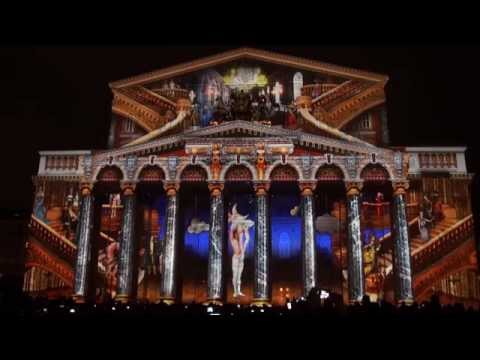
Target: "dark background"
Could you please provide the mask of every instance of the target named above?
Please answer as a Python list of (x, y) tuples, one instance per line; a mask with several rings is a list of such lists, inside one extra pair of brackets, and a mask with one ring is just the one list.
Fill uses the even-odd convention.
[[(2, 132), (2, 167), (0, 209), (24, 209), (28, 212), (32, 204), (32, 177), (38, 170), (38, 150), (87, 149), (100, 149), (106, 147), (110, 119), (111, 93), (108, 86), (109, 82), (235, 48), (236, 46), (13, 46), (0, 49), (1, 100), (0, 113)], [(360, 46), (287, 46), (258, 46), (264, 49), (385, 74), (390, 78), (386, 88), (391, 144), (419, 146), (432, 145), (459, 145), (468, 147), (467, 160), (468, 170), (473, 173), (479, 172), (479, 140), (476, 129), (478, 96), (480, 84), (480, 47), (472, 45)]]

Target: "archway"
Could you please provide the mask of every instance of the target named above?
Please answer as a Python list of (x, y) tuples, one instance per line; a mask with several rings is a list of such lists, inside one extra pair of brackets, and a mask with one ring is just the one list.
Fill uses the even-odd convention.
[(179, 214), (179, 240), (180, 246), (178, 250), (179, 260), (178, 282), (181, 292), (182, 302), (187, 303), (195, 302), (201, 303), (207, 300), (208, 256), (210, 220), (210, 193), (208, 187), (208, 175), (206, 170), (200, 165), (187, 165), (180, 174), (181, 183), (179, 193), (179, 201), (180, 205)]
[[(226, 297), (227, 302), (231, 303), (250, 304), (253, 300), (254, 262), (254, 251), (256, 220), (256, 200), (252, 181), (254, 176), (251, 171), (247, 166), (240, 164), (236, 164), (229, 167), (225, 174), (224, 199), (224, 209), (226, 216), (225, 230), (226, 248), (226, 265), (224, 273)], [(237, 220), (244, 218), (243, 224), (247, 226), (248, 230), (242, 233)]]
[(296, 169), (287, 164), (274, 167), (270, 173), (271, 186), (269, 191), (270, 197), (270, 221), (271, 243), (271, 277), (272, 303), (276, 305), (284, 305), (287, 300), (300, 297), (302, 293), (301, 228), (302, 221), (300, 207), (300, 193), (298, 183), (299, 175)]
[(372, 300), (376, 301), (385, 298), (385, 281), (387, 268), (392, 264), (392, 247), (391, 224), (391, 206), (393, 191), (390, 176), (387, 170), (381, 164), (368, 164), (361, 171), (360, 176), (363, 181), (363, 186), (360, 199), (361, 213), (361, 232), (363, 248), (363, 260), (365, 279), (365, 292)]
[(115, 297), (117, 285), (118, 257), (119, 253), (121, 229), (123, 209), (120, 183), (124, 178), (123, 173), (119, 167), (113, 165), (109, 165), (102, 168), (97, 174), (93, 192), (95, 200), (93, 232), (92, 241), (92, 261), (91, 282), (95, 285), (92, 287), (95, 292), (94, 296), (97, 301), (106, 301)]
[(136, 189), (137, 197), (137, 221), (136, 225), (137, 233), (137, 262), (135, 269), (134, 278), (136, 278), (137, 294), (137, 299), (153, 302), (158, 301), (160, 294), (161, 268), (160, 269), (162, 243), (165, 237), (166, 227), (166, 195), (163, 185), (165, 178), (165, 174), (162, 168), (156, 165), (147, 165), (139, 172), (138, 179), (138, 184)]
[(331, 164), (320, 166), (315, 175), (317, 185), (314, 193), (315, 217), (314, 221), (316, 245), (317, 267), (317, 279), (319, 287), (328, 291), (332, 297), (336, 295), (339, 297), (346, 295), (347, 284), (345, 275), (347, 270), (347, 251), (346, 247), (347, 241), (346, 231), (347, 221), (345, 186), (344, 180), (345, 176), (343, 172), (338, 166)]

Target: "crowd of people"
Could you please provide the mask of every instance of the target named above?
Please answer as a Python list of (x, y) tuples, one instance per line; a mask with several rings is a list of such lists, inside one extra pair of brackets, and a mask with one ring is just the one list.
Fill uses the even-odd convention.
[(308, 297), (289, 301), (284, 306), (264, 307), (255, 307), (236, 304), (226, 304), (222, 306), (199, 304), (177, 304), (133, 302), (123, 303), (113, 302), (76, 304), (70, 299), (49, 300), (45, 298), (33, 298), (25, 296), (15, 301), (3, 301), (0, 307), (0, 317), (4, 320), (33, 320), (37, 321), (48, 320), (118, 320), (122, 321), (135, 320), (200, 320), (204, 319), (213, 320), (217, 319), (230, 320), (254, 319), (275, 320), (316, 319), (321, 322), (333, 322), (357, 320), (365, 321), (382, 320), (389, 321), (407, 319), (424, 320), (450, 318), (454, 317), (478, 322), (480, 318), (480, 311), (472, 308), (466, 308), (462, 304), (450, 305), (441, 305), (436, 295), (428, 302), (409, 305), (404, 304), (396, 305), (385, 302), (371, 302), (366, 296), (363, 301), (353, 305), (344, 305), (341, 296), (331, 296), (326, 299), (321, 297), (319, 289), (314, 289)]

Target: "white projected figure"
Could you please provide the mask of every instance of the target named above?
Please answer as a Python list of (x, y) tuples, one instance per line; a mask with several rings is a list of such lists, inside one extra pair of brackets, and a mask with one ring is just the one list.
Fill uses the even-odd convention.
[(294, 101), (297, 97), (301, 96), (301, 90), (303, 86), (303, 77), (302, 73), (298, 72), (294, 74), (293, 81), (293, 85)]
[(254, 222), (248, 218), (247, 220), (248, 215), (242, 215), (237, 212), (237, 205), (235, 204), (232, 209), (232, 212), (228, 214), (228, 221), (231, 225), (229, 231), (229, 239), (233, 249), (232, 264), (232, 280), (234, 292), (233, 297), (245, 296), (241, 291), (241, 278), (243, 270), (245, 253), (249, 240), (249, 228), (253, 226)]
[(283, 86), (277, 81), (275, 84), (275, 85), (272, 90), (272, 94), (274, 94), (275, 98), (275, 103), (277, 104), (281, 104), (280, 99), (280, 97), (283, 92)]

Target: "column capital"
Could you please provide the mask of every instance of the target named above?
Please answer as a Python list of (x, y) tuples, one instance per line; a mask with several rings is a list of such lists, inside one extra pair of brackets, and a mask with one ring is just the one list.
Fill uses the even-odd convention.
[(219, 196), (223, 190), (224, 188), (224, 183), (222, 182), (216, 181), (212, 181), (208, 183), (208, 187), (210, 191), (212, 196)]
[(299, 182), (299, 187), (303, 196), (313, 195), (313, 191), (315, 190), (317, 182), (315, 181), (301, 181), (303, 182)]
[(392, 181), (393, 193), (394, 196), (397, 195), (405, 194), (409, 187), (409, 182), (407, 181)]
[(87, 181), (81, 181), (79, 185), (81, 195), (89, 195), (92, 193), (93, 189), (93, 182)]
[(180, 188), (180, 184), (176, 182), (165, 182), (163, 185), (165, 190), (167, 194), (167, 196), (175, 196), (178, 191)]
[(350, 182), (345, 182), (345, 184), (347, 196), (356, 195), (358, 195), (363, 187), (363, 182), (359, 181), (352, 181)]
[(124, 195), (132, 195), (135, 193), (136, 183), (137, 182), (127, 181), (122, 181), (120, 185), (121, 189), (121, 191), (123, 194)]

